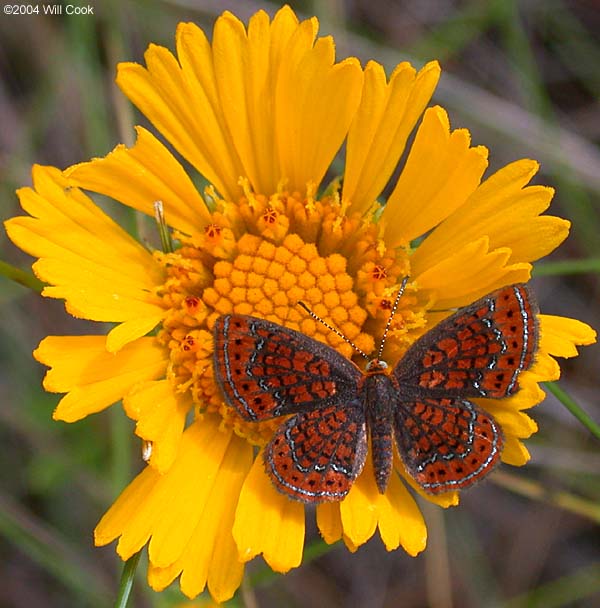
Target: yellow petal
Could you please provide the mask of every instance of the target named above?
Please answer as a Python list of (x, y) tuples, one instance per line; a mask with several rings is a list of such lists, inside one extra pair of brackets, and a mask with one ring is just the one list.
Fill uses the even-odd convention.
[(525, 282), (529, 279), (531, 268), (529, 264), (506, 264), (510, 257), (510, 250), (506, 249), (489, 250), (488, 238), (484, 236), (439, 260), (432, 266), (420, 273), (419, 268), (413, 269), (413, 277), (421, 289), (429, 291), (435, 302), (435, 308), (448, 309), (467, 305), (495, 289), (508, 284)]
[(136, 127), (138, 137), (135, 145), (130, 149), (121, 144), (105, 157), (72, 166), (64, 172), (72, 185), (97, 192), (108, 196), (153, 217), (154, 213), (154, 202), (162, 201), (167, 224), (185, 233), (192, 235), (201, 231), (211, 219), (203, 199), (181, 165), (160, 141), (142, 127)]
[(195, 24), (181, 24), (177, 31), (177, 41), (178, 51), (181, 56), (181, 66), (167, 49), (151, 44), (145, 54), (147, 69), (134, 63), (122, 63), (118, 65), (117, 84), (128, 97), (180, 153), (185, 158), (226, 198), (236, 201), (241, 192), (236, 182), (242, 173), (242, 169), (225, 122), (217, 95), (212, 51), (204, 33)]
[(437, 106), (426, 111), (404, 168), (381, 216), (385, 231), (384, 236), (386, 244), (391, 247), (407, 243), (431, 229), (463, 205), (476, 188), (487, 165), (487, 150), (480, 146), (471, 148), (468, 130), (460, 129), (451, 132), (446, 111)]
[(408, 553), (414, 556), (425, 548), (427, 532), (424, 520), (416, 503), (399, 478), (395, 473), (391, 476), (386, 493), (380, 494), (376, 484), (371, 456), (369, 454), (362, 473), (355, 482), (347, 496), (340, 504), (340, 510), (345, 540), (350, 542), (351, 546), (358, 547), (367, 541), (378, 527), (387, 550), (394, 550), (401, 544)]
[(123, 398), (137, 383), (158, 378), (165, 374), (168, 361), (168, 353), (152, 338), (141, 338), (125, 347), (115, 355), (106, 351), (106, 340), (104, 336), (49, 336), (43, 340), (33, 354), (36, 359), (51, 368), (44, 377), (44, 388), (50, 392), (64, 392), (68, 393), (59, 403), (53, 415), (54, 419), (72, 422), (104, 409)]
[(382, 66), (370, 60), (365, 69), (363, 91), (360, 105), (348, 135), (346, 163), (342, 199), (351, 202), (353, 211), (365, 212), (385, 187), (403, 152), (408, 137), (428, 102), (439, 79), (440, 71), (438, 62), (429, 62), (418, 74), (408, 62), (400, 63), (395, 69), (388, 84)]
[(330, 502), (317, 505), (316, 512), (317, 525), (324, 540), (327, 544), (332, 544), (341, 539), (343, 530), (342, 526), (339, 503), (335, 502)]
[[(259, 11), (250, 20), (247, 34), (242, 22), (230, 13), (226, 13), (216, 22), (213, 43), (215, 71), (223, 112), (231, 132), (236, 134), (234, 142), (244, 171), (241, 175), (248, 178), (254, 191), (264, 193), (275, 192), (281, 175), (275, 145), (273, 114), (274, 109), (275, 77), (280, 65), (273, 62), (273, 57), (280, 61), (284, 59), (281, 49), (272, 48), (272, 30), (268, 15), (263, 11)], [(285, 46), (291, 33), (288, 29), (284, 38), (276, 37), (278, 44)]]
[[(154, 566), (150, 561), (148, 564), (147, 580), (149, 585), (153, 590), (158, 592), (162, 591), (166, 588), (173, 582), (175, 578), (181, 574), (181, 567), (179, 561), (167, 567), (160, 567)], [(204, 588), (205, 585), (205, 580), (199, 579)], [(206, 564), (202, 563), (203, 567)]]
[[(201, 139), (193, 144), (198, 146), (201, 154), (194, 165), (217, 189), (228, 200), (236, 200), (243, 193), (238, 183), (239, 177), (246, 175), (243, 166), (237, 153), (236, 144), (237, 133), (230, 130), (223, 109), (223, 105), (218, 88), (218, 75), (215, 70), (215, 54), (203, 31), (192, 23), (180, 23), (177, 29), (177, 53), (184, 77), (187, 94), (196, 108), (202, 108), (204, 115), (190, 117), (197, 122), (196, 137)], [(227, 20), (232, 17), (226, 12), (215, 23), (215, 35), (222, 19)]]
[(552, 216), (539, 216), (549, 206), (554, 190), (540, 185), (525, 187), (540, 166), (534, 161), (524, 159), (505, 166), (482, 183), (463, 206), (450, 216), (427, 237), (415, 252), (412, 259), (413, 269), (419, 272), (434, 265), (442, 257), (447, 257), (460, 248), (484, 235), (488, 236), (491, 250), (507, 246), (511, 252), (510, 263), (530, 262), (546, 255), (558, 246), (568, 234), (569, 222)]
[(117, 552), (123, 559), (127, 559), (139, 550), (152, 536), (149, 548), (149, 558), (153, 565), (163, 567), (170, 566), (182, 555), (199, 521), (215, 481), (218, 477), (224, 456), (231, 439), (231, 434), (219, 431), (220, 417), (206, 415), (203, 420), (189, 427), (183, 435), (176, 460), (165, 474), (161, 475), (151, 467), (147, 467), (123, 492), (98, 524), (95, 534), (96, 544), (106, 544), (120, 536)]
[(343, 537), (343, 541), (345, 545), (349, 552), (354, 553), (358, 550), (359, 546), (354, 544), (350, 538), (345, 535)]
[(312, 182), (318, 186), (330, 164), (343, 142), (360, 101), (362, 82), (362, 70), (357, 60), (352, 57), (334, 65), (334, 48), (332, 38), (319, 38), (311, 49), (307, 49), (297, 41), (306, 39), (302, 24), (297, 33), (291, 40), (286, 51), (286, 58), (281, 64), (277, 78), (275, 105), (275, 132), (281, 165), (282, 177), (287, 178), (287, 186), (290, 191), (306, 192), (307, 183)]
[(392, 474), (385, 496), (380, 494), (378, 507), (379, 513), (379, 531), (387, 551), (395, 550), (400, 544), (409, 555), (415, 556), (425, 549), (427, 538), (427, 529), (421, 512), (415, 501), (397, 475)]
[(154, 329), (161, 321), (164, 317), (164, 313), (153, 317), (152, 316), (136, 319), (132, 319), (119, 324), (108, 333), (106, 341), (106, 347), (107, 351), (113, 353), (118, 351), (127, 344), (145, 335)]
[(514, 466), (522, 466), (530, 460), (530, 455), (527, 449), (520, 440), (513, 436), (509, 436), (505, 438), (505, 443), (501, 458), (504, 463)]
[(541, 314), (539, 315), (541, 339), (540, 342), (540, 348), (553, 355), (568, 358), (573, 357), (578, 355), (576, 345), (588, 345), (596, 342), (596, 331), (588, 325), (578, 320), (564, 317)]
[(369, 540), (375, 531), (378, 521), (377, 507), (380, 495), (376, 484), (371, 456), (369, 453), (362, 472), (356, 480), (345, 499), (340, 504), (340, 511), (344, 533), (354, 545), (359, 546)]
[(90, 199), (78, 190), (70, 187), (62, 174), (54, 168), (36, 166), (33, 171), (34, 189), (24, 188), (18, 192), (23, 208), (34, 217), (15, 217), (6, 223), (8, 235), (17, 245), (40, 260), (34, 264), (34, 270), (40, 279), (53, 285), (44, 289), (44, 295), (56, 298), (65, 298), (67, 308), (73, 315), (99, 321), (124, 321), (143, 318), (158, 319), (165, 315), (159, 301), (152, 295), (155, 288), (164, 282), (163, 271), (149, 252), (133, 239), (96, 206)]
[(394, 467), (396, 471), (400, 473), (406, 483), (418, 494), (424, 499), (443, 508), (447, 508), (458, 505), (460, 500), (460, 493), (457, 491), (451, 491), (440, 494), (430, 494), (424, 491), (406, 471), (399, 459), (395, 459)]
[[(241, 583), (244, 567), (238, 556), (238, 550), (232, 532), (235, 515), (235, 509), (242, 485), (251, 468), (253, 459), (253, 449), (244, 439), (235, 438), (235, 449), (227, 452), (221, 474), (227, 483), (227, 487), (215, 494), (214, 503), (210, 502), (212, 509), (212, 518), (217, 519), (219, 515), (223, 518), (218, 528), (208, 575), (208, 588), (211, 594), (219, 603), (231, 598)], [(185, 593), (184, 580), (181, 586)]]
[(540, 380), (528, 371), (521, 373), (519, 377), (519, 391), (514, 395), (505, 400), (511, 408), (520, 410), (529, 408), (542, 402), (546, 397), (545, 393), (540, 387), (538, 383)]
[(519, 377), (519, 389), (516, 393), (500, 402), (494, 399), (479, 399), (473, 400), (480, 406), (487, 411), (501, 403), (505, 409), (513, 411), (519, 411), (530, 408), (535, 405), (543, 401), (546, 397), (544, 391), (539, 387), (540, 377), (528, 370), (521, 373)]
[(152, 452), (149, 464), (161, 473), (166, 472), (176, 457), (184, 427), (186, 416), (191, 406), (190, 398), (175, 393), (172, 383), (168, 380), (142, 382), (135, 386), (124, 399), (123, 404), (126, 412), (129, 417), (137, 421), (135, 433), (143, 439), (152, 442)]
[(9, 221), (29, 219), (24, 225), (34, 228), (49, 241), (30, 241), (18, 245), (35, 257), (42, 257), (48, 253), (59, 253), (64, 250), (70, 251), (93, 263), (101, 264), (106, 261), (106, 257), (117, 258), (122, 267), (118, 277), (124, 275), (133, 283), (147, 289), (159, 284), (163, 277), (163, 272), (149, 252), (129, 235), (107, 215), (88, 197), (77, 189), (72, 188), (62, 173), (57, 168), (35, 165), (32, 170), (33, 188), (22, 188), (18, 192), (22, 208), (34, 218), (15, 218)]
[[(596, 333), (590, 326), (577, 320), (540, 314), (538, 317), (540, 321), (540, 339), (538, 351), (535, 356), (534, 363), (530, 369), (522, 373), (519, 379), (519, 385), (524, 388), (533, 383), (557, 381), (561, 374), (560, 366), (550, 353), (555, 356), (570, 357), (577, 355), (575, 345), (587, 345), (595, 342)], [(517, 392), (518, 397), (523, 391)]]
[[(134, 338), (145, 334), (164, 318), (165, 311), (155, 298), (135, 285), (122, 281), (123, 277), (107, 265), (103, 266), (93, 265), (80, 258), (69, 255), (62, 255), (57, 260), (41, 259), (33, 265), (34, 273), (41, 279), (48, 282), (56, 283), (56, 286), (45, 287), (41, 295), (65, 300), (65, 308), (72, 316), (99, 321), (134, 321), (136, 325), (146, 328), (143, 332), (135, 332)], [(123, 343), (132, 339), (130, 334), (126, 340), (117, 340), (114, 344)]]
[(242, 192), (238, 184), (239, 177), (248, 177), (252, 189), (273, 193), (282, 177), (287, 177), (289, 190), (305, 190), (308, 181), (318, 185), (333, 157), (341, 145), (360, 99), (362, 71), (354, 58), (333, 66), (333, 46), (330, 39), (322, 39), (312, 46), (317, 26), (316, 18), (298, 25), (291, 9), (284, 7), (276, 16), (271, 25), (264, 11), (253, 15), (246, 33), (242, 23), (227, 11), (216, 21), (212, 50), (201, 30), (190, 24), (183, 24), (178, 30), (177, 43), (180, 65), (167, 49), (152, 44), (145, 55), (147, 68), (129, 63), (119, 65), (117, 84), (191, 164), (210, 181), (225, 198), (236, 200)]
[(294, 501), (275, 490), (265, 472), (261, 453), (257, 457), (243, 486), (237, 508), (233, 530), (233, 535), (237, 545), (240, 559), (245, 562), (261, 554), (272, 569), (278, 572), (286, 572), (301, 564), (304, 536), (304, 507), (300, 502)]
[(243, 573), (243, 566), (237, 558), (237, 550), (231, 532), (235, 510), (241, 486), (251, 466), (252, 460), (252, 449), (247, 442), (233, 435), (224, 456), (219, 472), (195, 529), (181, 556), (169, 566), (159, 567), (151, 563), (148, 572), (149, 584), (156, 590), (161, 590), (168, 586), (177, 575), (181, 573), (180, 583), (182, 592), (191, 599), (204, 590), (207, 584), (213, 598), (217, 601), (222, 602), (230, 599), (240, 584)]
[(506, 437), (509, 435), (519, 438), (527, 438), (539, 430), (535, 421), (522, 411), (515, 411), (505, 405), (504, 400), (493, 403), (488, 403), (486, 406), (487, 411), (491, 414), (500, 425)]
[(519, 378), (519, 384), (522, 385), (531, 378), (534, 382), (551, 381), (558, 380), (560, 377), (560, 367), (555, 359), (549, 355), (540, 348), (536, 354), (534, 362), (532, 366), (527, 372), (523, 372)]
[[(148, 506), (148, 513), (152, 518), (152, 537), (150, 541), (148, 554), (151, 562), (158, 566), (168, 566), (181, 556), (210, 499), (211, 492), (224, 466), (224, 458), (231, 440), (231, 431), (227, 432), (218, 431), (218, 420), (208, 417), (189, 428), (183, 436), (178, 457), (157, 485), (155, 492), (144, 501)], [(125, 546), (129, 545), (131, 539), (124, 532), (119, 544)], [(169, 508), (165, 510), (165, 501), (168, 501)], [(140, 520), (144, 519), (141, 513)]]
[[(146, 467), (127, 487), (101, 519), (94, 532), (94, 542), (96, 546), (104, 546), (119, 537), (125, 530), (134, 526), (140, 527), (138, 523), (140, 507), (154, 491), (157, 484), (160, 479), (159, 473), (150, 467)], [(134, 545), (127, 547), (127, 550), (119, 553), (122, 559), (126, 560), (142, 548), (149, 538), (152, 530), (148, 525), (139, 530), (140, 535)]]

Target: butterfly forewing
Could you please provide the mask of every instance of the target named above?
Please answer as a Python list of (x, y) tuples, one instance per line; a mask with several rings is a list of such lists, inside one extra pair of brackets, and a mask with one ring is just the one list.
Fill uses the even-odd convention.
[(352, 484), (364, 466), (367, 450), (366, 425), (363, 407), (359, 400), (340, 406), (329, 406), (325, 408), (295, 415), (279, 428), (265, 450), (264, 455), (265, 469), (277, 489), (295, 499), (309, 503), (341, 500), (348, 492)]
[(288, 414), (336, 405), (356, 398), (361, 372), (353, 363), (328, 346), (318, 342), (301, 333), (262, 319), (241, 315), (225, 315), (217, 319), (214, 330), (215, 345), (214, 360), (216, 378), (228, 402), (244, 419), (257, 421)]
[(517, 390), (519, 373), (531, 366), (538, 341), (537, 306), (527, 287), (521, 283), (501, 289), (460, 310), (443, 321), (413, 344), (393, 372), (400, 386), (402, 398), (443, 396), (503, 398), (512, 394)]
[(502, 432), (494, 419), (468, 400), (449, 398), (423, 399), (402, 403), (396, 410), (394, 416), (394, 430), (397, 446), (402, 460), (410, 474), (425, 491), (435, 494), (467, 487), (486, 475), (499, 461), (503, 444)]

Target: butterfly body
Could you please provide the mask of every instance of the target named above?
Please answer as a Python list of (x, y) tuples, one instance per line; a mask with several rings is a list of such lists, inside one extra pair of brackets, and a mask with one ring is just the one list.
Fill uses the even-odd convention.
[(448, 317), (414, 343), (394, 369), (374, 358), (364, 372), (334, 349), (299, 332), (259, 318), (236, 314), (219, 317), (215, 324), (215, 374), (226, 400), (245, 420), (256, 421), (289, 415), (266, 447), (263, 456), (266, 471), (276, 488), (294, 499), (310, 503), (342, 500), (365, 464), (369, 436), (377, 488), (385, 493), (393, 468), (394, 444), (409, 474), (426, 491), (434, 494), (467, 487), (483, 477), (499, 462), (504, 440), (498, 423), (469, 399), (479, 397), (503, 398), (513, 394), (518, 388), (518, 375), (532, 364), (538, 337), (535, 303), (525, 285), (513, 285), (494, 292)]
[(397, 403), (398, 388), (397, 381), (378, 366), (377, 371), (368, 371), (364, 383), (364, 389), (362, 393), (362, 405), (365, 415), (370, 438), (375, 478), (378, 488), (381, 493), (385, 492), (392, 471), (394, 442), (393, 419), (393, 413)]

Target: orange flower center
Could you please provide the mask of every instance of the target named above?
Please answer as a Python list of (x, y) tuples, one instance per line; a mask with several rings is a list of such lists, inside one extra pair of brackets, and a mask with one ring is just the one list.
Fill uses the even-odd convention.
[[(343, 215), (338, 204), (330, 199), (308, 202), (281, 193), (269, 199), (254, 194), (235, 205), (224, 203), (200, 236), (176, 235), (182, 246), (173, 254), (157, 254), (168, 272), (161, 294), (169, 312), (158, 338), (171, 351), (169, 376), (177, 392), (190, 393), (199, 415), (205, 411), (220, 413), (225, 426), (257, 445), (265, 445), (281, 420), (247, 423), (232, 407), (224, 402), (214, 378), (212, 329), (218, 316), (232, 312), (264, 318), (300, 331), (335, 348), (348, 357), (355, 355), (353, 348), (340, 337), (307, 314), (297, 303), (302, 300), (317, 316), (336, 328), (365, 352), (372, 352), (387, 317), (397, 284), (408, 272), (408, 258), (404, 252), (382, 254), (373, 224)], [(423, 323), (406, 307), (401, 306), (393, 325), (400, 334)], [(414, 304), (414, 298), (407, 297), (406, 302)]]

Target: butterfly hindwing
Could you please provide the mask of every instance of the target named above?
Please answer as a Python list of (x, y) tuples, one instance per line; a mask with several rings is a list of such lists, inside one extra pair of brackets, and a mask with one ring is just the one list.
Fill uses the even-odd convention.
[(219, 317), (214, 326), (214, 357), (215, 375), (228, 403), (246, 420), (257, 421), (279, 416), (330, 406), (356, 397), (361, 372), (354, 364), (332, 348), (301, 333), (271, 322), (253, 317), (233, 314)]
[(518, 388), (518, 375), (531, 366), (537, 346), (539, 330), (536, 317), (537, 306), (528, 288), (522, 284), (516, 284), (498, 290), (463, 308), (444, 320), (414, 343), (393, 372), (401, 388), (401, 399), (419, 396), (451, 396), (471, 398), (478, 397), (502, 398), (513, 394)]
[(468, 487), (486, 475), (499, 462), (503, 444), (503, 437), (499, 426), (492, 417), (469, 400), (457, 398), (441, 398), (437, 399), (420, 399), (410, 402), (399, 403), (394, 414), (394, 430), (397, 446), (402, 460), (409, 473), (426, 492), (436, 494)]
[(332, 406), (295, 415), (279, 428), (265, 449), (264, 456), (265, 470), (277, 489), (288, 496), (306, 503), (312, 503), (342, 500), (363, 468), (367, 452), (366, 423), (362, 404), (357, 399), (342, 406)]

